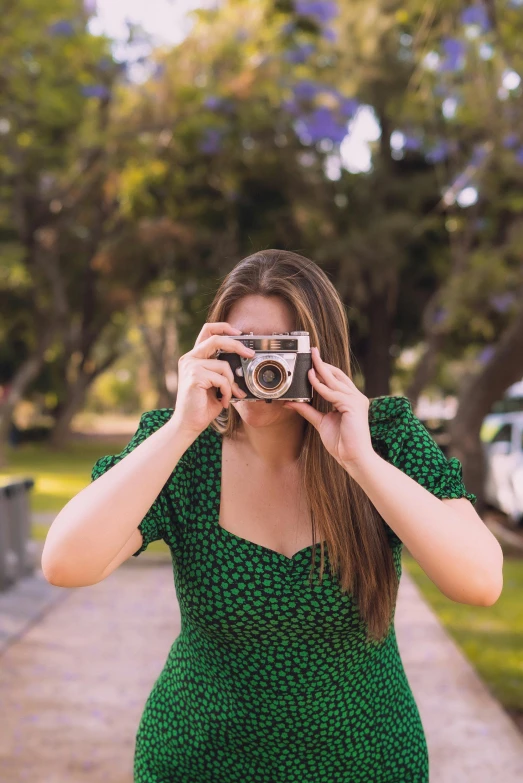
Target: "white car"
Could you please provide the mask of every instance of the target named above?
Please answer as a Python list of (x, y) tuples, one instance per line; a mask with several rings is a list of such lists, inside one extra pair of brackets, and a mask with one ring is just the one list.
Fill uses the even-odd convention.
[(509, 387), (503, 399), (493, 406), (493, 410), (483, 421), (480, 436), (484, 446), (487, 463), (487, 473), (485, 489), (486, 501), (506, 514), (509, 522), (514, 525), (523, 525), (523, 381)]

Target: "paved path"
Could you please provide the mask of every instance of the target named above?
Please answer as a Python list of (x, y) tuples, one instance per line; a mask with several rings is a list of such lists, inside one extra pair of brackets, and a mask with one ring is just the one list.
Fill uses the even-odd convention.
[(171, 644), (180, 629), (170, 559), (165, 565), (151, 564), (144, 556), (119, 568), (104, 581), (90, 587), (57, 590), (68, 595), (55, 603), (40, 622), (32, 624), (24, 635), (6, 648), (0, 660), (0, 696), (2, 728), (0, 732), (0, 783), (84, 783), (132, 783), (132, 761), (135, 731), (147, 696), (166, 659)]
[[(74, 589), (53, 588), (33, 619), (26, 615), (26, 631), (16, 628), (16, 635), (0, 657), (0, 698), (2, 721), (0, 736), (0, 782), (5, 783), (132, 783), (132, 764), (135, 732), (146, 699), (179, 630), (179, 613), (175, 598), (171, 563), (143, 557), (131, 559), (98, 585)], [(421, 597), (415, 585), (404, 570), (396, 613), (396, 628), (403, 659), (420, 711), (427, 735), (431, 764), (431, 783), (519, 783), (523, 778), (523, 739), (506, 714), (488, 692)], [(9, 622), (8, 600), (0, 610), (0, 629)], [(33, 591), (39, 577), (31, 581)]]
[(427, 737), (431, 772), (430, 783), (520, 783), (523, 779), (523, 737), (509, 716), (494, 698), (421, 595), (415, 583), (404, 570), (401, 578), (395, 624), (398, 643), (406, 672), (417, 702)]

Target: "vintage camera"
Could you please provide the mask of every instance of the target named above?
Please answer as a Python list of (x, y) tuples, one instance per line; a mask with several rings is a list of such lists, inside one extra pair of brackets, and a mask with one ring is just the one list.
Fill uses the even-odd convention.
[[(291, 332), (255, 335), (251, 332), (231, 336), (254, 350), (256, 354), (251, 357), (244, 357), (234, 352), (217, 351), (216, 357), (229, 363), (239, 386), (246, 392), (247, 396), (241, 400), (263, 400), (270, 402), (275, 399), (281, 400), (310, 401), (312, 397), (312, 385), (307, 374), (312, 365), (309, 331), (293, 331)], [(221, 391), (217, 388), (217, 398), (222, 399)], [(232, 400), (238, 400), (233, 394)]]

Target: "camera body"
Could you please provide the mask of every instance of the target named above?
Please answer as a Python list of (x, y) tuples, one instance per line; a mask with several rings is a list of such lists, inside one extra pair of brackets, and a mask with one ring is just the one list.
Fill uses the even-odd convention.
[[(232, 400), (263, 400), (270, 402), (275, 399), (279, 400), (302, 401), (309, 402), (312, 398), (312, 385), (307, 374), (312, 365), (309, 331), (293, 331), (283, 333), (261, 334), (246, 333), (231, 336), (256, 351), (254, 357), (243, 357), (236, 353), (218, 350), (216, 357), (229, 363), (237, 383), (248, 395), (244, 398), (238, 398), (233, 395)], [(221, 392), (217, 388), (217, 397), (221, 398)]]

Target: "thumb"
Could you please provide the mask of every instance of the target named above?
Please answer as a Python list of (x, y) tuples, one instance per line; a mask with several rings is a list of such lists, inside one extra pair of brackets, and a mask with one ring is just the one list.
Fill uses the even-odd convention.
[(322, 419), (323, 414), (310, 404), (305, 402), (291, 401), (283, 402), (283, 407), (295, 410), (299, 413), (316, 428), (318, 428)]

